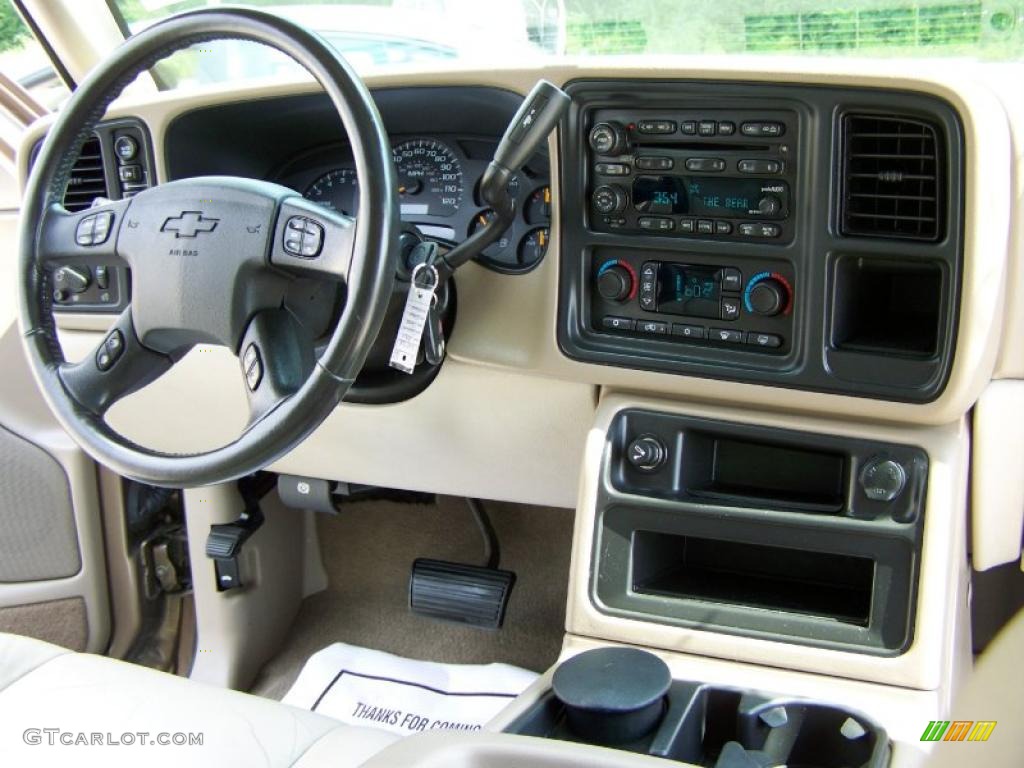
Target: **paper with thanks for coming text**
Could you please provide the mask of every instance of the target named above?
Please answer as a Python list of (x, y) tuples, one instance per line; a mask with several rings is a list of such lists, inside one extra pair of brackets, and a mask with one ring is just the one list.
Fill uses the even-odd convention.
[(314, 654), (305, 664), (298, 678), (282, 702), (310, 710), (352, 725), (375, 727), (404, 735), (430, 730), (479, 730), (538, 678), (536, 673), (505, 664), (459, 665), (420, 661), (340, 643), (336, 643)]

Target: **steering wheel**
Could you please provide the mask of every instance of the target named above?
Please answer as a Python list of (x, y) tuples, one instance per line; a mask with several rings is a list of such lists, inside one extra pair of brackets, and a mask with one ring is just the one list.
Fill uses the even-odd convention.
[[(27, 357), (44, 397), (57, 419), (87, 453), (121, 475), (155, 485), (185, 487), (225, 482), (264, 468), (306, 438), (338, 404), (358, 374), (380, 328), (392, 289), (396, 269), (399, 223), (395, 174), (387, 135), (369, 92), (343, 58), (316, 34), (279, 17), (254, 10), (212, 8), (172, 16), (129, 39), (91, 73), (59, 113), (37, 157), (28, 182), (22, 214), (19, 261), (19, 320)], [(333, 102), (351, 145), (359, 181), (358, 221), (310, 203), (290, 189), (267, 182), (233, 177), (200, 177), (158, 185), (135, 196), (71, 214), (61, 203), (75, 158), (112, 101), (142, 71), (182, 48), (217, 39), (240, 39), (265, 44), (290, 56), (314, 76)], [(224, 345), (240, 358), (251, 418), (239, 438), (223, 447), (201, 454), (166, 454), (138, 446), (110, 428), (102, 417), (114, 402), (159, 377), (197, 343)], [(64, 360), (52, 310), (51, 267), (64, 263), (123, 265), (131, 269), (131, 302), (93, 353), (75, 365)], [(312, 331), (287, 307), (288, 288), (302, 277), (331, 281), (345, 293), (345, 305), (318, 358)]]

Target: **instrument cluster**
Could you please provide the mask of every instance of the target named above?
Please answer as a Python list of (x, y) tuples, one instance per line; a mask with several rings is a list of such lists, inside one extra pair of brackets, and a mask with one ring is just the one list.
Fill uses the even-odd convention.
[[(416, 225), (426, 236), (454, 243), (461, 242), (485, 224), (494, 214), (479, 198), (479, 183), (496, 147), (495, 140), (454, 136), (392, 136), (392, 149), (398, 180), (399, 203), (402, 221)], [(551, 194), (547, 158), (537, 156), (511, 179), (508, 186), (517, 208), (515, 221), (500, 239), (487, 248), (477, 261), (498, 272), (523, 273), (535, 267), (546, 254), (551, 216)], [(300, 192), (309, 199), (350, 216), (358, 216), (358, 178), (349, 146), (336, 144), (311, 150), (292, 160), (275, 180)]]

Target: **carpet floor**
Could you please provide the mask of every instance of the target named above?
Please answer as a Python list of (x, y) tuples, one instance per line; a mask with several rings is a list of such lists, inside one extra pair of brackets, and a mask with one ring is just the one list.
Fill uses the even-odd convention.
[(516, 571), (517, 577), (502, 631), (487, 631), (434, 621), (411, 614), (407, 608), (409, 572), (414, 558), (427, 557), (479, 565), (483, 556), (483, 542), (464, 499), (440, 496), (434, 504), (375, 501), (346, 503), (337, 517), (319, 516), (318, 535), (329, 588), (304, 600), (283, 650), (262, 669), (251, 692), (277, 700), (284, 696), (310, 655), (337, 640), (417, 659), (453, 663), (504, 662), (541, 672), (551, 665), (559, 653), (564, 632), (573, 514), (571, 510), (493, 502), (484, 503), (501, 545), (501, 568)]

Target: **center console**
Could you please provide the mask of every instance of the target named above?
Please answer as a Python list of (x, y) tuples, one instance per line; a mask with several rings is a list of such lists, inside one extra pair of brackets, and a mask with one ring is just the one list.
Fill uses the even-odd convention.
[(939, 99), (918, 94), (817, 87), (724, 83), (578, 81), (567, 88), (574, 99), (566, 131), (562, 131), (561, 264), (558, 339), (562, 352), (577, 360), (634, 368), (906, 401), (929, 401), (941, 394), (953, 358), (962, 254), (962, 133), (955, 110)]

